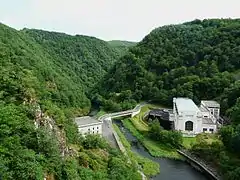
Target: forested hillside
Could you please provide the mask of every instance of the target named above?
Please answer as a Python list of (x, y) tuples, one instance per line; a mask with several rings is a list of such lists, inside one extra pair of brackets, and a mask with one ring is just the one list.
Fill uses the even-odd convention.
[(81, 84), (86, 91), (93, 87), (94, 84), (101, 79), (106, 72), (120, 56), (123, 51), (127, 51), (127, 49), (116, 48), (112, 48), (107, 42), (100, 40), (94, 37), (82, 36), (78, 35), (72, 36), (62, 33), (51, 32), (39, 30), (28, 29), (24, 29), (23, 32), (28, 35), (34, 38), (38, 44), (42, 46), (44, 51), (49, 53), (53, 59), (55, 64), (71, 77), (72, 81), (78, 84)]
[(220, 142), (214, 142), (210, 143), (203, 140), (192, 149), (193, 153), (218, 167), (224, 178), (228, 180), (238, 180), (240, 177), (240, 170), (239, 166), (240, 162), (240, 86), (239, 76), (240, 62), (240, 19), (212, 19), (203, 21), (197, 20), (177, 25), (172, 25), (160, 27), (154, 30), (134, 47), (130, 48), (129, 52), (118, 61), (105, 77), (102, 81), (99, 89), (95, 91), (95, 95), (94, 102), (100, 104), (113, 111), (126, 108), (139, 101), (144, 100), (152, 100), (164, 105), (171, 106), (173, 97), (188, 97), (194, 100), (197, 104), (203, 99), (215, 99), (221, 103), (221, 115), (229, 117), (231, 124), (222, 128), (218, 134), (221, 140)]
[(1, 65), (0, 72), (0, 179), (13, 180), (19, 179), (23, 180), (36, 179), (41, 180), (45, 178), (53, 180), (62, 179), (115, 179), (119, 177), (123, 179), (128, 179), (132, 177), (140, 178), (136, 167), (126, 163), (125, 157), (119, 152), (109, 146), (106, 141), (99, 137), (89, 136), (84, 139), (78, 133), (77, 128), (73, 122), (73, 117), (83, 115), (89, 112), (91, 104), (89, 98), (85, 95), (89, 90), (105, 73), (119, 56), (119, 54), (105, 42), (92, 37), (78, 36), (70, 36), (65, 34), (35, 30), (28, 30), (18, 31), (0, 23), (0, 61)]
[(123, 155), (110, 147), (103, 139), (96, 136), (89, 136), (85, 139), (78, 134), (77, 129), (72, 120), (73, 117), (87, 114), (91, 106), (90, 100), (110, 111), (116, 111), (130, 108), (140, 100), (152, 100), (171, 107), (173, 96), (186, 96), (193, 99), (197, 104), (202, 99), (215, 99), (221, 103), (221, 113), (231, 119), (231, 125), (221, 129), (220, 134), (223, 144), (215, 144), (211, 146), (204, 144), (198, 146), (195, 150), (212, 161), (217, 161), (226, 179), (231, 180), (239, 179), (240, 175), (239, 163), (240, 141), (240, 85), (239, 80), (240, 58), (240, 20), (222, 19), (214, 19), (212, 20), (197, 20), (183, 24), (164, 26), (154, 30), (135, 46), (131, 43), (118, 41), (107, 42), (91, 37), (76, 35), (72, 36), (61, 33), (25, 29), (18, 31), (0, 23), (0, 61), (1, 65), (0, 74), (0, 179), (42, 179), (46, 177), (50, 179), (124, 179), (141, 179), (136, 167), (127, 163)]
[(173, 25), (165, 26), (155, 29), (134, 47), (130, 48), (130, 52), (121, 58), (114, 66), (102, 82), (101, 95), (116, 102), (122, 102), (122, 96), (127, 96), (127, 99), (142, 100), (154, 100), (166, 105), (171, 106), (173, 96), (186, 96), (193, 99), (197, 104), (202, 99), (214, 99), (219, 97), (223, 92), (225, 88), (229, 87), (235, 81), (234, 72), (240, 68), (240, 20), (220, 19), (215, 20), (198, 20), (178, 25)]

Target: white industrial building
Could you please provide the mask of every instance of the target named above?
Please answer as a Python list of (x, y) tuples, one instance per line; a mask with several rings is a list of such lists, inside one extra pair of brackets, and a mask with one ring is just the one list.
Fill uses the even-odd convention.
[(185, 134), (196, 134), (204, 132), (209, 133), (213, 133), (217, 131), (217, 119), (219, 118), (220, 110), (220, 104), (215, 101), (201, 101), (201, 103), (199, 107), (190, 99), (186, 98), (173, 98), (173, 111), (170, 115), (170, 120), (174, 121), (174, 124), (175, 130), (179, 130)]
[(102, 135), (102, 126), (103, 122), (99, 121), (96, 119), (92, 117), (88, 116), (83, 116), (85, 117), (79, 117), (75, 118), (75, 121), (78, 127), (78, 131), (82, 134), (84, 135), (89, 134), (98, 134)]

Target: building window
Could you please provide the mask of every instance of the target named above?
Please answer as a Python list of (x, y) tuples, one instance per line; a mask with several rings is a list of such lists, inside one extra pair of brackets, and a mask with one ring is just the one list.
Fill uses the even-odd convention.
[(94, 130), (93, 133), (94, 135)]
[(100, 131), (97, 131), (97, 135), (99, 132)]
[(209, 130), (212, 134), (214, 130), (214, 129), (210, 128)]
[(207, 130), (207, 128), (203, 128), (203, 132), (206, 132)]
[(187, 121), (185, 124), (185, 130), (188, 131), (193, 131), (193, 122), (191, 121)]
[(88, 128), (88, 131), (90, 131), (90, 128)]
[(93, 129), (94, 131), (94, 126)]
[(99, 127), (96, 128), (99, 129)]

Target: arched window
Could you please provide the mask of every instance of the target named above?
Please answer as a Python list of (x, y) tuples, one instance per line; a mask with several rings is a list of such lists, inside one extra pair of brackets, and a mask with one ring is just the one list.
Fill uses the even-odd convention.
[(193, 122), (192, 121), (188, 121), (186, 122), (185, 123), (185, 130), (188, 131), (193, 131)]

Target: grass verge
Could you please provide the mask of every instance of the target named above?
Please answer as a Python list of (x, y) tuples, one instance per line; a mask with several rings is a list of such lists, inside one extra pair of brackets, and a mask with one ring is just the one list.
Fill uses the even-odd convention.
[(141, 133), (137, 130), (132, 122), (128, 119), (123, 119), (125, 120), (122, 120), (124, 127), (128, 129), (143, 145), (148, 151), (152, 156), (157, 157), (162, 157), (174, 159), (182, 159), (182, 157), (176, 150), (158, 142), (151, 140), (145, 135)]
[(143, 118), (145, 114), (146, 113), (152, 109), (157, 108), (163, 108), (163, 106), (155, 104), (146, 104), (146, 105), (142, 107), (140, 113), (132, 118), (131, 117), (131, 121), (137, 130), (141, 132), (145, 132), (149, 130), (148, 124), (147, 123), (143, 121)]
[(122, 143), (126, 149), (127, 154), (129, 157), (132, 163), (136, 164), (141, 167), (142, 170), (145, 175), (149, 177), (158, 174), (160, 172), (160, 168), (159, 164), (147, 158), (143, 157), (140, 155), (131, 151), (131, 146), (130, 144), (125, 137), (116, 124), (113, 124), (113, 126), (119, 137)]
[(131, 121), (137, 129), (141, 132), (148, 131), (149, 129), (148, 130), (148, 125), (142, 120), (146, 112), (149, 111), (149, 107), (147, 104), (145, 107), (144, 105), (141, 109), (140, 113), (134, 117), (130, 119), (132, 120)]
[(191, 149), (191, 148), (196, 142), (196, 137), (183, 137), (183, 147), (187, 149)]
[(147, 138), (145, 138), (142, 143), (143, 143), (144, 146), (152, 156), (156, 157), (160, 157), (172, 159), (180, 159), (178, 160), (182, 159), (182, 156), (175, 150), (177, 149), (170, 148), (167, 146), (163, 144), (161, 144), (155, 141), (151, 140)]
[(107, 112), (102, 109), (96, 114), (96, 117), (99, 117), (107, 113)]

